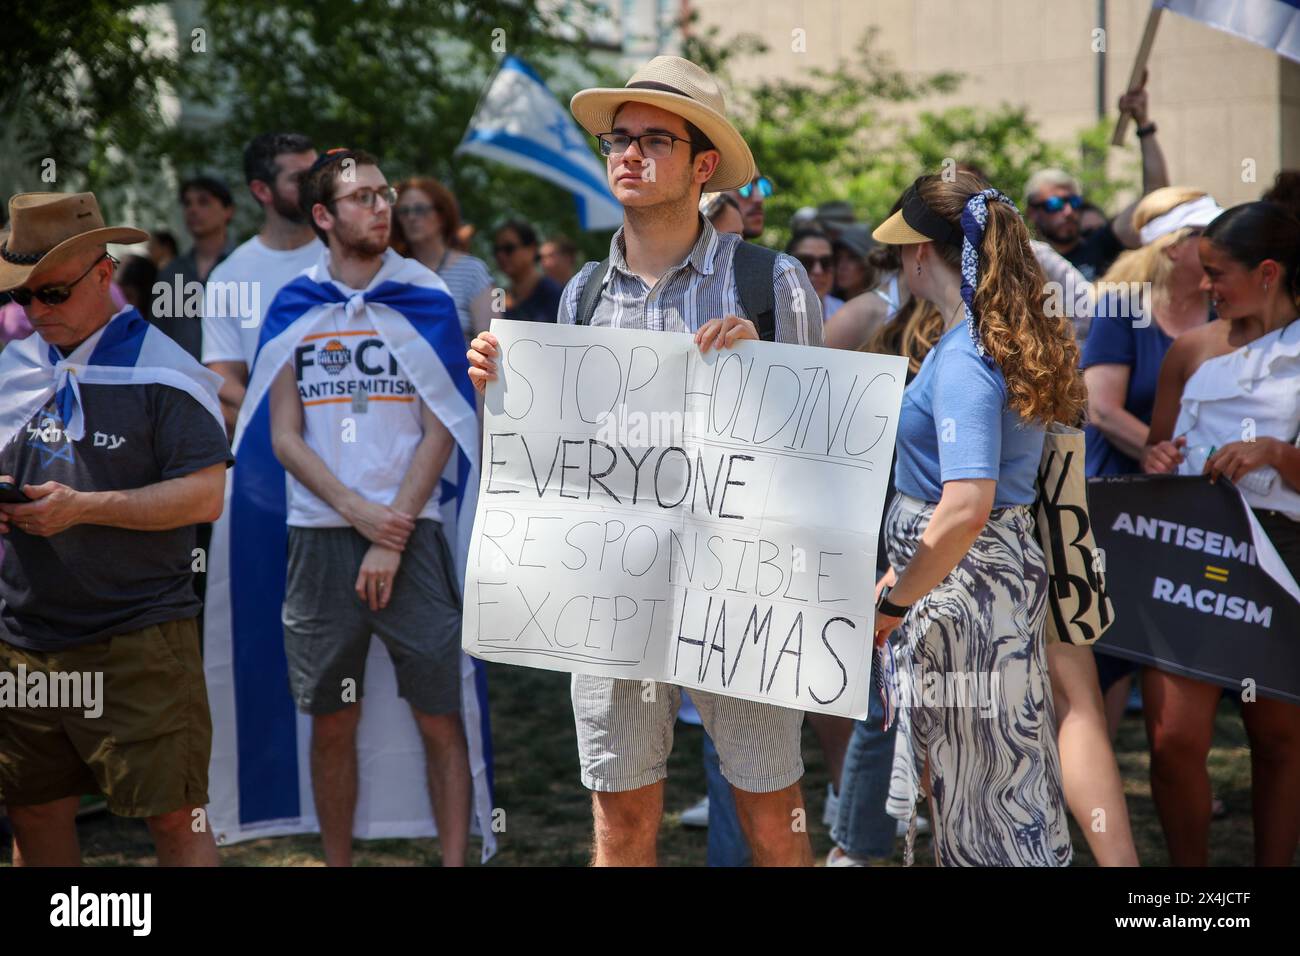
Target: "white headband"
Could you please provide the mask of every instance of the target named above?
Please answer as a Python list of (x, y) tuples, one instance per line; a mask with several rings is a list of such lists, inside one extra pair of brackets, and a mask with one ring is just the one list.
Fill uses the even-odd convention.
[(1151, 220), (1141, 227), (1139, 233), (1142, 244), (1147, 245), (1162, 237), (1185, 227), (1203, 227), (1209, 225), (1223, 210), (1211, 196), (1205, 195), (1196, 199), (1181, 203), (1165, 213)]

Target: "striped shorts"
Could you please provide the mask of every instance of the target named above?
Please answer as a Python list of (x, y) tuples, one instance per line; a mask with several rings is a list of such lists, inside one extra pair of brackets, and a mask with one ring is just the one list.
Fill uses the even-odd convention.
[[(911, 607), (895, 637), (900, 688), (899, 719), (888, 811), (900, 820), (914, 817), (917, 798), (927, 789), (931, 797), (933, 844), (939, 866), (1065, 866), (1072, 856), (1056, 739), (1056, 727), (1044, 639), (1047, 592), (1046, 563), (1027, 506), (995, 508), (979, 537), (949, 576)], [(885, 526), (890, 563), (899, 572), (909, 563), (936, 506), (898, 493), (889, 508)], [(928, 757), (928, 788), (920, 786)]]
[[(668, 757), (672, 748), (674, 723), (681, 699), (681, 688), (673, 684), (575, 674), (572, 679), (572, 696), (583, 785), (591, 790), (605, 792), (629, 791), (666, 779)], [(733, 787), (747, 792), (762, 793), (778, 791), (796, 783), (803, 775), (800, 741), (803, 711), (692, 689), (690, 697), (718, 751), (722, 773)]]

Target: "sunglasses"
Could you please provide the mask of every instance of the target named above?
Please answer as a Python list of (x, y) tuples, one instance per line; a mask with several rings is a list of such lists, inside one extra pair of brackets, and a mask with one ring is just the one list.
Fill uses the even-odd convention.
[(772, 182), (765, 177), (759, 177), (758, 179), (737, 189), (738, 194), (743, 198), (749, 199), (756, 187), (762, 198), (767, 198), (773, 195), (774, 189)]
[(1061, 211), (1068, 204), (1072, 210), (1079, 210), (1083, 203), (1081, 196), (1074, 194), (1064, 196), (1054, 196), (1030, 204), (1035, 208), (1039, 208), (1053, 214)]
[(833, 256), (829, 255), (820, 256), (800, 255), (795, 257), (803, 266), (810, 275), (814, 270), (818, 266), (823, 271), (829, 272), (833, 266)]
[(500, 244), (493, 247), (494, 254), (498, 256), (507, 255), (511, 255), (521, 247), (515, 244)]
[(116, 264), (116, 260), (106, 253), (97, 259), (76, 279), (64, 284), (48, 285), (34, 291), (21, 287), (12, 289), (9, 294), (14, 302), (23, 307), (29, 306), (34, 298), (46, 305), (58, 305), (64, 303), (70, 298), (73, 288), (88, 275), (103, 259), (108, 259), (111, 263)]

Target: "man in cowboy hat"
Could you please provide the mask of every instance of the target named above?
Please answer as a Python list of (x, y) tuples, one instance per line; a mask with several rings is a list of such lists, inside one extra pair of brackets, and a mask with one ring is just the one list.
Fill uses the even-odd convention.
[[(788, 343), (821, 345), (821, 305), (798, 261), (718, 233), (698, 212), (701, 190), (722, 191), (752, 183), (756, 167), (745, 140), (725, 116), (724, 98), (714, 78), (682, 57), (660, 56), (639, 70), (624, 88), (590, 89), (575, 94), (570, 108), (581, 125), (600, 140), (610, 188), (624, 208), (624, 224), (613, 236), (607, 261), (587, 264), (566, 286), (560, 309), (560, 323), (693, 333), (702, 351), (762, 337)], [(641, 682), (575, 674), (572, 691), (584, 785), (593, 790), (596, 865), (654, 864), (671, 728), (682, 692), (675, 685), (655, 684), (651, 702), (644, 702)], [(757, 864), (811, 865), (808, 835), (790, 824), (802, 812), (800, 711), (704, 692), (691, 695), (718, 749), (723, 771), (735, 791), (741, 821)], [(471, 343), (471, 375), (479, 389), (495, 374), (496, 337), (485, 332)], [(727, 314), (733, 302), (744, 302), (754, 262), (761, 263), (760, 283), (770, 287), (769, 308), (747, 318)]]
[[(214, 520), (221, 510), (229, 452), (216, 394), (216, 378), (129, 306), (118, 311), (109, 293), (113, 267), (106, 243), (145, 241), (145, 232), (105, 226), (93, 194), (26, 193), (11, 198), (12, 230), (0, 249), (0, 287), (26, 308), (36, 333), (0, 352), (0, 479), (7, 487), (0, 501), (0, 533), (6, 540), (0, 571), (0, 803), (7, 804), (15, 835), (15, 858), (30, 865), (76, 865), (80, 858), (74, 822), (81, 794), (102, 792), (114, 813), (146, 819), (163, 865), (217, 863), (213, 835), (200, 824), (205, 803), (211, 731), (195, 621), (200, 606), (191, 586), (195, 522)], [(49, 689), (41, 694), (14, 692), (18, 684)]]

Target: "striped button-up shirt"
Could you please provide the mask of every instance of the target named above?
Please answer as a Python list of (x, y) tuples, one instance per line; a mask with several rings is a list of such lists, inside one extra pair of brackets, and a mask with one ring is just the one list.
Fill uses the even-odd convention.
[[(652, 287), (627, 267), (624, 236), (621, 226), (610, 242), (610, 266), (590, 324), (594, 326), (694, 333), (709, 320), (730, 315), (744, 316), (736, 287), (733, 256), (741, 236), (719, 233), (701, 216), (702, 230), (686, 260), (664, 273)], [(800, 262), (783, 253), (776, 258), (773, 271), (776, 342), (821, 346), (823, 342), (821, 302)], [(574, 324), (582, 291), (598, 263), (589, 262), (565, 287), (559, 310), (559, 323)]]

